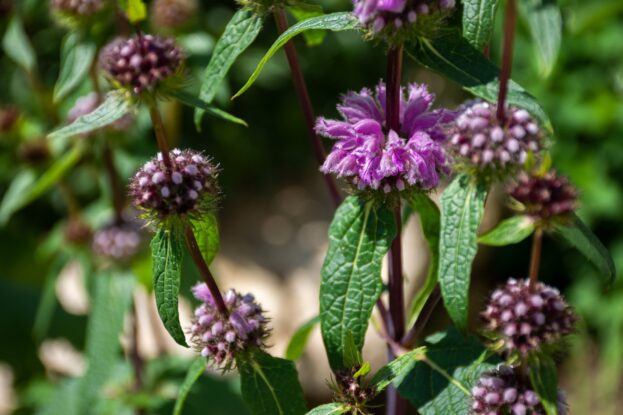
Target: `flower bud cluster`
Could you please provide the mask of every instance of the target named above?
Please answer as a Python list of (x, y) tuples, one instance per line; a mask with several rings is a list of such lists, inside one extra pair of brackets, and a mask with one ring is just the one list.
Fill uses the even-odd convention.
[(546, 285), (540, 282), (532, 283), (526, 280), (509, 279), (506, 285), (494, 291), (485, 310), (482, 315), (486, 328), (503, 340), (504, 348), (510, 353), (518, 353), (524, 356), (533, 351), (539, 350), (543, 345), (553, 343), (572, 332), (575, 320), (575, 316), (557, 289)]
[(264, 348), (264, 340), (268, 336), (267, 321), (263, 314), (263, 310), (251, 294), (242, 295), (231, 289), (223, 297), (229, 316), (220, 315), (213, 298), (205, 283), (199, 283), (192, 288), (194, 296), (203, 303), (195, 310), (193, 323), (191, 329), (191, 340), (197, 350), (218, 368), (224, 371), (234, 368), (236, 353), (252, 347)]
[(59, 12), (77, 16), (89, 16), (95, 14), (103, 9), (106, 5), (106, 0), (50, 0), (50, 5), (53, 10), (59, 11)]
[(153, 24), (156, 28), (173, 29), (179, 28), (185, 25), (193, 18), (197, 11), (198, 5), (196, 0), (156, 0), (152, 3), (151, 16)]
[(375, 388), (371, 387), (362, 386), (361, 382), (361, 378), (355, 378), (355, 375), (359, 368), (355, 367), (355, 368), (342, 370), (335, 373), (336, 383), (335, 387), (336, 399), (337, 401), (345, 403), (355, 408), (361, 408), (370, 400), (376, 396), (376, 392)]
[(101, 256), (115, 261), (126, 262), (136, 255), (142, 246), (143, 238), (139, 227), (136, 222), (124, 222), (110, 224), (96, 231), (93, 237), (92, 248), (95, 253)]

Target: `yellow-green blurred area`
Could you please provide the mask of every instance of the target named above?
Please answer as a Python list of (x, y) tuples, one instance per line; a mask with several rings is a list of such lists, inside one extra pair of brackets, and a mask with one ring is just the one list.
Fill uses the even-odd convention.
[[(261, 35), (234, 65), (216, 100), (217, 105), (248, 121), (248, 129), (206, 116), (200, 133), (195, 130), (192, 110), (167, 101), (162, 107), (165, 124), (175, 145), (203, 150), (220, 163), (223, 198), (219, 212), (222, 249), (215, 263), (216, 275), (224, 289), (256, 290), (275, 326), (272, 351), (279, 356), (298, 325), (317, 314), (319, 269), (326, 247), (326, 232), (333, 210), (319, 175), (292, 87), (286, 60), (280, 52), (269, 62), (253, 88), (232, 102), (229, 97), (243, 84), (276, 36), (273, 20), (266, 17)], [(101, 223), (111, 216), (110, 198), (99, 155), (102, 144), (93, 138), (88, 147), (92, 151), (59, 183), (37, 200), (14, 214), (0, 229), (0, 413), (27, 414), (47, 405), (61, 382), (84, 371), (83, 351), (88, 317), (89, 276), (58, 265), (58, 251), (69, 255), (75, 268), (90, 269), (88, 249), (64, 250), (61, 232), (70, 212), (65, 191), (70, 188), (75, 206), (89, 222)], [(577, 185), (581, 193), (580, 215), (609, 249), (619, 270), (623, 267), (623, 0), (559, 0), (564, 25), (560, 52), (552, 70), (546, 77), (525, 22), (518, 22), (512, 78), (535, 96), (551, 119), (555, 133), (551, 145), (554, 166)], [(544, 240), (541, 279), (561, 289), (580, 317), (577, 329), (561, 358), (560, 382), (567, 394), (572, 414), (617, 415), (623, 413), (623, 283), (620, 276), (611, 289), (605, 291), (595, 270), (561, 241), (548, 237)], [(37, 79), (21, 70), (4, 52), (0, 57), (0, 106), (14, 105), (20, 113), (15, 132), (0, 136), (0, 198), (25, 167), (42, 175), (48, 164), (27, 165), (23, 152), (28, 143), (42, 138), (60, 122), (42, 107), (41, 96), (50, 93), (59, 74), (60, 44), (67, 31), (51, 19), (46, 0), (1, 0), (0, 35), (4, 34), (12, 13), (19, 13), (37, 56)], [(386, 75), (384, 47), (361, 40), (359, 33), (328, 34), (321, 45), (308, 48), (302, 39), (295, 41), (317, 115), (335, 117), (338, 94), (371, 86)], [(184, 377), (189, 357), (161, 338), (165, 335), (152, 312), (148, 293), (137, 294), (144, 310), (143, 347), (147, 358), (146, 381), (151, 389), (143, 394), (123, 394), (132, 368), (121, 357), (115, 382), (107, 390), (109, 399), (96, 409), (100, 414), (126, 414), (136, 405), (147, 407), (147, 413), (170, 414), (177, 389)], [(217, 0), (203, 3), (192, 24), (176, 36), (188, 56), (188, 90), (196, 91), (215, 42), (236, 8), (232, 1)], [(509, 278), (526, 276), (531, 243), (527, 241), (503, 248), (482, 248), (474, 266), (471, 311), (474, 327), (478, 322), (478, 312), (491, 288)], [(191, 393), (184, 414), (246, 414), (238, 395), (236, 378), (203, 377)], [(130, 133), (114, 138), (118, 166), (125, 178), (156, 152), (148, 114), (141, 112)], [(325, 381), (330, 376), (319, 335), (315, 333), (298, 367), (309, 401), (315, 403), (331, 399)], [(406, 59), (403, 81), (427, 82), (439, 105), (456, 107), (469, 97), (460, 87)], [(416, 282), (425, 272), (426, 259), (421, 239), (404, 236), (407, 279)], [(91, 91), (87, 80), (55, 109), (61, 121), (77, 98)], [(486, 214), (494, 219), (510, 214), (499, 197), (490, 199)], [(502, 18), (500, 9), (490, 57), (499, 63)], [(181, 290), (186, 297), (197, 276), (191, 264), (186, 264)], [(445, 328), (450, 323), (440, 306), (427, 331)], [(345, 0), (322, 1), (325, 11), (351, 10), (351, 3)], [(369, 348), (370, 356), (385, 355), (381, 342)]]

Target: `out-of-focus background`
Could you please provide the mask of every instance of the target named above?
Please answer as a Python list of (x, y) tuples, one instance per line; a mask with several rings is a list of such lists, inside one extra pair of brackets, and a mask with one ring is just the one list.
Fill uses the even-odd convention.
[[(253, 291), (273, 321), (272, 352), (283, 356), (288, 340), (299, 325), (317, 314), (319, 271), (326, 248), (326, 233), (333, 210), (311, 153), (302, 118), (296, 102), (284, 56), (280, 52), (268, 65), (253, 88), (232, 103), (228, 97), (241, 86), (276, 35), (272, 20), (267, 18), (261, 35), (234, 66), (227, 84), (220, 92), (216, 103), (249, 122), (247, 129), (210, 118), (204, 121), (202, 133), (195, 132), (191, 110), (170, 102), (163, 106), (164, 119), (176, 145), (204, 150), (220, 163), (223, 194), (219, 215), (222, 247), (212, 269), (223, 288)], [(54, 260), (68, 211), (62, 197), (63, 187), (71, 188), (88, 221), (96, 222), (111, 215), (99, 160), (86, 159), (58, 186), (16, 214), (0, 229), (0, 413), (31, 413), (51, 398), (55, 386), (63, 379), (82, 374), (86, 365), (82, 352), (89, 307), (84, 248), (69, 251), (73, 260), (59, 269)], [(560, 55), (552, 73), (544, 79), (526, 27), (519, 23), (514, 60), (513, 78), (535, 95), (551, 118), (557, 135), (552, 147), (554, 165), (579, 187), (583, 199), (580, 213), (612, 253), (619, 270), (623, 267), (623, 4), (621, 0), (559, 0), (563, 11), (564, 33)], [(564, 358), (560, 378), (573, 414), (617, 415), (623, 412), (623, 281), (604, 293), (595, 271), (560, 241), (545, 238), (541, 279), (562, 289), (581, 318)], [(339, 93), (374, 85), (385, 73), (384, 49), (361, 40), (356, 33), (328, 34), (322, 44), (310, 49), (297, 39), (302, 65), (317, 114), (334, 117)], [(44, 135), (48, 127), (29, 78), (3, 53), (0, 57), (0, 105), (18, 107), (19, 139), (0, 137), (0, 196), (25, 167), (25, 148)], [(139, 317), (140, 352), (149, 362), (148, 372), (163, 401), (154, 413), (168, 413), (191, 354), (169, 340), (155, 313), (152, 295), (142, 288), (134, 294)], [(9, 4), (18, 9), (37, 53), (40, 88), (51, 88), (58, 76), (60, 45), (66, 31), (52, 20), (45, 0), (1, 1), (0, 34), (5, 32), (10, 15)], [(189, 56), (188, 71), (197, 80), (209, 59), (211, 49), (235, 9), (230, 1), (203, 2), (195, 19), (177, 38)], [(521, 277), (527, 273), (529, 241), (503, 248), (481, 250), (475, 263), (472, 292), (473, 322), (490, 288), (510, 276)], [(203, 377), (188, 399), (186, 414), (246, 414), (238, 395), (236, 378)], [(147, 114), (141, 112), (128, 137), (117, 137), (117, 162), (126, 178), (156, 151)], [(317, 329), (298, 367), (310, 402), (322, 402), (331, 398), (326, 382), (330, 374)], [(458, 86), (406, 60), (404, 81), (426, 82), (437, 97), (438, 105), (455, 107), (468, 97)], [(426, 250), (420, 237), (417, 218), (412, 218), (404, 235), (408, 293), (412, 293), (425, 272)], [(386, 352), (372, 329), (365, 352), (376, 368), (382, 364)], [(509, 213), (500, 197), (491, 197), (483, 229)], [(185, 267), (182, 292), (186, 295), (198, 276), (190, 262)], [(430, 333), (449, 324), (445, 314), (439, 306), (428, 327)], [(76, 99), (90, 90), (88, 81), (59, 108), (63, 117)], [(321, 1), (326, 11), (350, 10), (347, 0)], [(491, 46), (492, 60), (499, 61), (500, 27)], [(182, 302), (182, 320), (189, 322), (192, 300)], [(124, 413), (112, 405), (106, 413)], [(46, 291), (45, 309), (39, 307)]]

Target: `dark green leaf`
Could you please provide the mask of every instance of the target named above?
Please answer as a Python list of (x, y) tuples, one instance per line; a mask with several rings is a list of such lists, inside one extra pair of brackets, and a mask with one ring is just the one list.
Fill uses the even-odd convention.
[(61, 67), (59, 77), (54, 88), (54, 101), (57, 102), (61, 100), (76, 88), (84, 78), (88, 72), (95, 56), (96, 50), (96, 45), (91, 42), (83, 40), (78, 33), (72, 32), (66, 36), (61, 49)]
[[(223, 34), (216, 44), (213, 51), (212, 56), (204, 73), (199, 98), (207, 103), (211, 103), (222, 81), (237, 58), (255, 39), (261, 30), (262, 24), (262, 17), (250, 10), (244, 9), (240, 9), (234, 15), (227, 25)], [(205, 110), (198, 108), (195, 111), (195, 123), (199, 131), (202, 118)]]
[(330, 404), (325, 404), (317, 407), (309, 411), (306, 415), (334, 415), (347, 413), (350, 409), (345, 405), (341, 403), (328, 403)]
[(183, 104), (195, 108), (199, 108), (211, 115), (216, 117), (239, 125), (248, 126), (245, 121), (226, 112), (212, 105), (205, 102), (191, 94), (185, 91), (179, 90), (170, 94), (177, 99)]
[(441, 222), (439, 272), (438, 278), (445, 306), (451, 318), (460, 329), (467, 329), (468, 301), (468, 295), (472, 263), (477, 251), (477, 232), (484, 210), (484, 205), (487, 194), (487, 189), (485, 185), (468, 176), (460, 175), (446, 188), (441, 198)]
[(265, 65), (275, 53), (293, 37), (308, 30), (316, 30), (321, 29), (335, 31), (353, 30), (359, 26), (358, 20), (351, 12), (338, 12), (308, 19), (300, 22), (292, 26), (280, 35), (263, 57), (250, 77), (245, 85), (236, 93), (232, 99), (242, 95), (254, 82), (259, 76), (262, 70)]
[(3, 48), (7, 56), (29, 73), (35, 68), (37, 63), (35, 52), (24, 30), (21, 19), (18, 15), (14, 15), (14, 16), (9, 23), (3, 38)]
[(384, 208), (375, 208), (371, 202), (365, 203), (356, 197), (352, 196), (346, 199), (337, 210), (329, 229), (329, 248), (321, 271), (320, 304), (321, 331), (332, 369), (344, 368), (343, 356), (348, 333), (352, 334), (357, 350), (361, 350), (373, 307), (382, 290), (381, 271), (382, 260), (387, 252), (396, 233), (396, 228), (392, 213)]
[[(319, 5), (302, 3), (298, 3), (295, 5), (287, 7), (288, 11), (293, 15), (298, 22), (311, 18), (321, 16), (324, 14), (322, 7)], [(303, 36), (306, 42), (307, 46), (315, 46), (322, 43), (326, 35), (326, 30), (311, 30), (303, 32)]]
[(294, 362), (274, 357), (262, 351), (252, 350), (247, 353), (238, 355), (236, 359), (241, 379), (241, 389), (244, 400), (253, 415), (297, 415), (306, 413), (306, 407), (303, 395), (303, 391), (298, 379), (298, 374)]
[(616, 276), (616, 269), (612, 257), (606, 248), (587, 226), (583, 223), (579, 217), (574, 216), (570, 224), (560, 224), (556, 226), (555, 231), (560, 236), (570, 245), (578, 250), (595, 267), (606, 280), (607, 284), (612, 284)]
[(524, 0), (519, 2), (519, 10), (527, 22), (529, 30), (536, 48), (540, 68), (543, 76), (547, 76), (551, 73), (557, 58), (561, 43), (562, 33), (562, 19), (560, 10), (555, 0)]
[(183, 346), (188, 347), (186, 343), (184, 334), (179, 321), (178, 300), (181, 275), (181, 270), (183, 255), (183, 240), (175, 228), (167, 228), (163, 227), (158, 230), (151, 243), (153, 278), (153, 282), (156, 301), (158, 312), (165, 327), (177, 343)]
[(312, 331), (320, 321), (319, 316), (316, 316), (306, 322), (298, 328), (292, 337), (287, 347), (286, 354), (285, 353), (286, 358), (293, 361), (299, 359), (302, 355), (304, 351), (308, 338)]
[(413, 300), (409, 310), (407, 327), (410, 327), (414, 325), (419, 315), (437, 283), (438, 279), (439, 251), (440, 223), (440, 214), (439, 209), (435, 203), (427, 195), (420, 193), (415, 193), (409, 197), (409, 205), (413, 211), (418, 212), (421, 226), (429, 248), (429, 263), (427, 277), (424, 284)]
[(197, 380), (205, 371), (207, 366), (207, 359), (201, 356), (194, 360), (190, 367), (182, 384), (179, 389), (178, 396), (174, 408), (173, 415), (181, 415), (185, 401), (193, 385)]
[(420, 347), (404, 354), (398, 357), (382, 368), (376, 373), (371, 382), (371, 386), (374, 386), (377, 391), (382, 391), (395, 380), (404, 378), (414, 368), (417, 361), (421, 360), (425, 357), (426, 349), (425, 347)]
[(477, 49), (482, 50), (490, 41), (493, 30), (496, 11), (498, 4), (498, 0), (463, 0), (463, 14), (462, 18), (463, 30), (463, 36)]
[(211, 264), (217, 253), (220, 247), (220, 243), (218, 222), (216, 216), (211, 213), (209, 214), (203, 215), (198, 219), (191, 219), (191, 224), (193, 232), (204, 259), (208, 265)]
[(557, 369), (555, 363), (552, 358), (544, 353), (536, 353), (530, 355), (529, 359), (530, 375), (530, 380), (533, 387), (540, 399), (541, 403), (546, 411), (547, 415), (558, 415), (558, 392)]
[(535, 228), (534, 220), (530, 216), (524, 215), (517, 215), (502, 221), (493, 228), (478, 238), (478, 243), (493, 246), (504, 246), (514, 244), (522, 241), (532, 234)]
[(56, 302), (55, 289), (59, 274), (68, 261), (68, 259), (63, 255), (59, 255), (54, 261), (46, 277), (43, 289), (37, 310), (33, 327), (33, 337), (38, 341), (43, 340), (46, 335), (53, 315)]

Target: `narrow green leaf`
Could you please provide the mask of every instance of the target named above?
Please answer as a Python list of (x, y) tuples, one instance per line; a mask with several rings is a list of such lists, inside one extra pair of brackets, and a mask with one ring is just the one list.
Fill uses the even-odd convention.
[(331, 403), (327, 404), (321, 405), (309, 411), (306, 415), (335, 415), (342, 414), (346, 413), (350, 411), (349, 407), (341, 403)]
[(232, 98), (233, 99), (243, 94), (255, 81), (259, 76), (264, 66), (279, 49), (295, 36), (306, 31), (322, 29), (326, 30), (337, 31), (352, 30), (358, 28), (359, 24), (357, 19), (351, 12), (338, 12), (336, 13), (328, 14), (308, 19), (300, 22), (292, 26), (280, 35), (272, 45), (258, 64), (256, 68), (246, 83)]
[(217, 253), (220, 247), (220, 243), (218, 222), (216, 216), (211, 213), (209, 214), (203, 215), (198, 219), (191, 219), (191, 224), (193, 232), (204, 259), (208, 265), (211, 264)]
[(321, 272), (320, 299), (320, 314), (322, 335), (332, 369), (339, 369), (344, 367), (343, 357), (348, 334), (352, 334), (357, 350), (361, 351), (372, 310), (382, 290), (381, 271), (382, 260), (388, 250), (396, 234), (396, 228), (392, 213), (385, 208), (375, 208), (371, 202), (365, 203), (356, 197), (352, 196), (346, 199), (337, 210), (329, 229), (329, 248)]
[(463, 0), (463, 14), (462, 18), (463, 32), (463, 36), (477, 49), (481, 50), (489, 43), (493, 31), (496, 12), (498, 4), (498, 0)]
[(143, 20), (147, 17), (147, 11), (146, 6), (143, 0), (118, 0), (119, 7), (125, 12), (128, 19), (132, 24), (137, 23)]
[(13, 214), (24, 206), (23, 201), (23, 197), (33, 185), (37, 179), (36, 174), (32, 169), (26, 169), (17, 172), (10, 184), (4, 196), (0, 205), (0, 225), (5, 225)]
[[(229, 70), (240, 54), (246, 50), (255, 39), (261, 30), (262, 26), (262, 17), (248, 9), (240, 9), (234, 15), (226, 27), (222, 35), (215, 45), (210, 61), (205, 70), (199, 95), (199, 99), (207, 103), (211, 103), (219, 87)], [(197, 129), (200, 130), (201, 121), (205, 110), (196, 107), (194, 117)]]
[(533, 233), (535, 228), (534, 220), (530, 216), (524, 215), (518, 215), (506, 219), (497, 224), (494, 228), (482, 235), (478, 239), (478, 243), (493, 246), (505, 246), (521, 242)]
[(207, 359), (201, 356), (195, 359), (189, 368), (185, 378), (179, 389), (178, 396), (174, 408), (173, 415), (181, 415), (185, 401), (192, 387), (199, 377), (205, 372), (207, 365)]
[(45, 281), (35, 318), (33, 326), (33, 337), (38, 341), (43, 340), (47, 333), (54, 311), (56, 303), (55, 289), (59, 274), (68, 261), (65, 255), (59, 255), (53, 262), (45, 279)]
[(360, 367), (353, 375), (353, 378), (356, 379), (365, 377), (369, 373), (371, 369), (371, 365), (369, 361), (365, 361)]
[(438, 279), (439, 251), (440, 225), (440, 214), (439, 209), (435, 203), (427, 195), (420, 193), (415, 193), (408, 198), (409, 205), (413, 211), (418, 212), (422, 229), (428, 245), (429, 253), (429, 263), (427, 277), (424, 284), (413, 300), (409, 309), (408, 320), (408, 327), (413, 326), (417, 320), (426, 302), (436, 286)]
[(82, 40), (80, 34), (71, 31), (65, 38), (61, 49), (60, 70), (59, 77), (54, 88), (54, 101), (58, 102), (64, 98), (80, 84), (88, 72), (95, 56), (96, 50), (96, 46), (93, 42)]
[(181, 276), (181, 270), (183, 255), (183, 240), (175, 228), (167, 228), (161, 227), (151, 241), (153, 281), (156, 302), (159, 314), (164, 326), (176, 342), (181, 345), (187, 347), (184, 334), (179, 321), (178, 299)]
[(605, 279), (608, 285), (612, 284), (616, 277), (616, 271), (614, 262), (610, 254), (606, 248), (587, 226), (583, 223), (579, 217), (574, 216), (571, 223), (559, 224), (555, 227), (555, 233), (559, 235), (570, 245), (579, 251), (599, 272)]
[(37, 63), (35, 52), (24, 30), (22, 22), (18, 15), (14, 15), (9, 23), (3, 38), (3, 48), (7, 56), (29, 73), (35, 68)]
[(420, 347), (398, 357), (385, 366), (382, 367), (374, 376), (370, 383), (379, 392), (383, 390), (395, 380), (404, 378), (414, 368), (417, 361), (421, 360), (425, 357), (426, 347)]
[(303, 391), (298, 379), (298, 374), (294, 362), (274, 357), (260, 350), (252, 350), (247, 353), (238, 355), (236, 359), (241, 379), (241, 392), (244, 400), (253, 415), (297, 415), (306, 413), (306, 407), (303, 395)]
[(183, 104), (195, 108), (200, 108), (209, 114), (221, 119), (237, 124), (245, 126), (248, 126), (245, 121), (218, 108), (201, 100), (190, 93), (181, 90), (171, 93), (171, 96), (179, 100)]
[(360, 367), (363, 362), (361, 351), (361, 346), (355, 345), (355, 340), (350, 329), (346, 333), (345, 340), (343, 343), (343, 353), (342, 360), (344, 367), (349, 368)]
[(467, 328), (468, 307), (468, 295), (472, 263), (477, 251), (477, 231), (483, 214), (487, 191), (485, 185), (468, 176), (461, 175), (456, 177), (444, 192), (441, 198), (441, 222), (439, 272), (438, 277), (442, 295), (447, 310), (451, 318), (459, 328), (463, 330)]
[(128, 113), (131, 107), (130, 101), (120, 91), (112, 91), (107, 94), (104, 102), (93, 111), (80, 117), (72, 123), (48, 134), (48, 138), (52, 140), (60, 140), (81, 134), (87, 133), (106, 126), (118, 120)]
[[(296, 5), (288, 6), (287, 9), (295, 18), (299, 22), (310, 18), (322, 16), (324, 13), (322, 6), (314, 4), (298, 3)], [(327, 33), (325, 30), (311, 30), (303, 32), (303, 36), (308, 47), (310, 47), (318, 45), (322, 43)]]
[(554, 360), (548, 355), (544, 353), (537, 353), (529, 355), (530, 379), (531, 383), (541, 402), (547, 414), (548, 415), (558, 415), (558, 392), (557, 369)]
[(555, 0), (525, 0), (519, 2), (519, 10), (526, 21), (536, 50), (541, 73), (545, 77), (551, 73), (557, 58), (561, 43), (562, 35), (562, 18), (560, 9)]
[(320, 321), (320, 316), (315, 316), (300, 326), (296, 331), (288, 343), (285, 355), (286, 358), (293, 361), (297, 360), (301, 357), (303, 353), (309, 337), (312, 331)]

